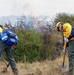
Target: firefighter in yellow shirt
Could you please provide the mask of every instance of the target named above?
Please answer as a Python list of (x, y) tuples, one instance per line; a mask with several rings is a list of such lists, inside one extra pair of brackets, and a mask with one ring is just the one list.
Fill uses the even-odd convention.
[(68, 23), (58, 22), (56, 25), (58, 31), (62, 32), (64, 37), (64, 48), (63, 46), (64, 50), (64, 52), (67, 45), (68, 42), (68, 51), (69, 65), (69, 71), (64, 74), (65, 75), (74, 75), (74, 36), (72, 36), (72, 25)]

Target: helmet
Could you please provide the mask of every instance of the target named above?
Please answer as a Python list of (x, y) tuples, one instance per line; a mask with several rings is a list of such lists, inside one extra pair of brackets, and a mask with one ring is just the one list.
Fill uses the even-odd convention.
[(10, 25), (7, 23), (5, 23), (4, 28), (5, 29), (10, 29)]
[(62, 22), (58, 22), (56, 25), (56, 27), (59, 27), (61, 23), (62, 24), (64, 23)]
[(1, 24), (0, 25), (0, 26), (3, 30), (3, 25)]

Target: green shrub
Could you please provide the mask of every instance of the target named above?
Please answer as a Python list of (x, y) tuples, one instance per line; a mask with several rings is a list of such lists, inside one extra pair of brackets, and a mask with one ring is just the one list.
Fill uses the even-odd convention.
[(21, 30), (17, 31), (17, 34), (19, 38), (19, 43), (18, 43), (16, 47), (15, 45), (14, 52), (14, 56), (17, 62), (18, 61), (24, 61), (24, 58), (26, 58), (26, 60), (32, 62), (33, 61), (40, 60), (40, 50), (41, 52), (42, 43), (41, 34), (32, 30)]
[(52, 59), (52, 57), (56, 57), (55, 54), (56, 56), (56, 51), (55, 51), (57, 40), (59, 39), (57, 35), (58, 34), (52, 33), (44, 34), (37, 32), (36, 32), (33, 30), (20, 30), (16, 31), (16, 32), (19, 38), (19, 42), (18, 43), (14, 48), (13, 54), (16, 61), (22, 61), (23, 62), (27, 61), (31, 62), (35, 61), (39, 61), (47, 59)]

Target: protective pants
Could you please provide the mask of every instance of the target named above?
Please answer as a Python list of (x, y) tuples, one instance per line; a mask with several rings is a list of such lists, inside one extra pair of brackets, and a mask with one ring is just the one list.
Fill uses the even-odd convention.
[(16, 63), (12, 56), (12, 47), (7, 45), (1, 41), (0, 42), (0, 58), (3, 52), (4, 51), (5, 51), (10, 65), (14, 74), (17, 75), (18, 75), (18, 69), (16, 67)]
[(70, 41), (72, 42), (69, 42), (68, 52), (69, 62), (69, 72), (73, 73), (71, 74), (74, 75), (74, 41)]

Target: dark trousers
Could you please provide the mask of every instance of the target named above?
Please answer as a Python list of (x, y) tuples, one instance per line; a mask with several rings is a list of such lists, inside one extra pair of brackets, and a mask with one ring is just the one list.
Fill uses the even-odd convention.
[(69, 71), (74, 75), (74, 41), (71, 41), (69, 44), (68, 51), (69, 63)]
[(16, 63), (13, 57), (12, 56), (12, 47), (7, 45), (1, 41), (0, 42), (0, 58), (3, 52), (4, 51), (5, 51), (10, 65), (13, 71), (13, 72), (17, 74), (18, 73), (18, 69), (16, 67)]

